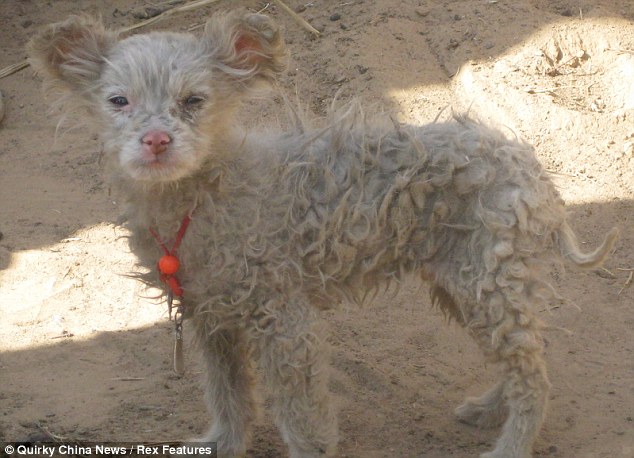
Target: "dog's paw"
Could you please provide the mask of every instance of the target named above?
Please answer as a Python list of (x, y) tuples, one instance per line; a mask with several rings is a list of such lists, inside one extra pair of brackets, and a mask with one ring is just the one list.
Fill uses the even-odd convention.
[(507, 415), (508, 410), (505, 406), (497, 404), (482, 404), (478, 398), (468, 398), (463, 404), (456, 408), (454, 412), (460, 421), (470, 425), (485, 429), (500, 426), (504, 421)]

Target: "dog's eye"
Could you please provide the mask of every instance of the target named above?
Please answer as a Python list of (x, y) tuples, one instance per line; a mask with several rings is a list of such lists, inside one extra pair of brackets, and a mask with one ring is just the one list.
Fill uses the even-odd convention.
[(126, 106), (130, 103), (129, 102), (127, 98), (123, 96), (113, 96), (108, 99), (109, 102), (114, 105), (118, 107), (122, 107)]
[(201, 104), (205, 100), (204, 98), (200, 96), (193, 95), (188, 97), (184, 100), (184, 101), (186, 105), (193, 106)]

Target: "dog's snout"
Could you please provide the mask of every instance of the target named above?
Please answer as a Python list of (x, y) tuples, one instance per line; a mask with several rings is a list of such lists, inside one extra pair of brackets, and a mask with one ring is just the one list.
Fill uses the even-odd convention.
[(167, 133), (163, 131), (159, 130), (151, 130), (142, 137), (141, 142), (145, 148), (149, 150), (153, 154), (157, 155), (162, 153), (166, 151), (169, 144), (172, 140), (171, 136)]

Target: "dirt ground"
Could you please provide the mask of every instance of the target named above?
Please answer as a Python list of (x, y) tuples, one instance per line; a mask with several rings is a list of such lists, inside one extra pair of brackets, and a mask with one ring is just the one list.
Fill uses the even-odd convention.
[[(265, 8), (283, 27), (291, 54), (289, 70), (280, 83), (291, 93), (297, 93), (314, 113), (323, 114), (337, 93), (343, 101), (355, 96), (372, 106), (392, 110), (401, 121), (428, 123), (448, 106), (470, 110), (535, 144), (541, 161), (552, 173), (569, 207), (572, 221), (587, 247), (593, 247), (612, 226), (620, 226), (623, 235), (605, 269), (587, 271), (555, 267), (551, 282), (568, 301), (539, 312), (556, 330), (547, 332), (547, 354), (552, 384), (550, 412), (536, 446), (535, 456), (593, 458), (634, 457), (634, 286), (628, 286), (634, 264), (634, 7), (632, 0), (328, 0), (287, 0), (288, 4), (322, 33), (318, 39), (302, 29), (288, 14), (273, 4)], [(180, 378), (171, 373), (171, 327), (164, 304), (125, 274), (136, 269), (121, 228), (116, 224), (118, 209), (101, 177), (97, 134), (84, 127), (56, 134), (57, 117), (43, 101), (39, 81), (30, 68), (0, 79), (6, 110), (0, 131), (0, 440), (18, 440), (42, 429), (73, 440), (172, 441), (200, 434), (208, 424), (198, 380), (200, 373), (194, 353), (187, 352), (187, 374)], [(447, 325), (440, 313), (429, 306), (428, 291), (413, 284), (378, 298), (373, 306), (361, 309), (349, 305), (328, 314), (333, 352), (332, 391), (338, 403), (341, 457), (474, 457), (490, 448), (499, 431), (475, 429), (456, 421), (451, 411), (467, 395), (478, 395), (495, 381), (495, 367), (486, 367), (475, 345), (457, 325)], [(5, 0), (0, 3), (0, 68), (23, 60), (26, 40), (42, 25), (81, 11), (99, 15), (112, 27), (131, 25), (154, 3), (137, 0)], [(145, 29), (193, 30), (196, 34), (208, 16), (235, 3), (259, 11), (267, 3), (252, 1), (222, 1), (212, 6), (176, 16)], [(264, 408), (249, 457), (285, 457), (284, 445)], [(246, 117), (274, 124), (280, 103), (274, 100), (247, 107)]]

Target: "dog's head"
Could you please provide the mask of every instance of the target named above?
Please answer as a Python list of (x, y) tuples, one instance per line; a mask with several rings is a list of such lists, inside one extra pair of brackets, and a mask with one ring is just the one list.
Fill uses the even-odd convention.
[(106, 154), (113, 156), (121, 172), (136, 180), (153, 183), (174, 181), (191, 174), (212, 154), (222, 155), (217, 140), (232, 121), (233, 114), (244, 95), (271, 81), (284, 67), (284, 48), (280, 33), (267, 16), (256, 14), (231, 13), (210, 18), (200, 38), (187, 34), (157, 32), (120, 39), (118, 32), (108, 30), (98, 21), (87, 16), (74, 16), (61, 23), (51, 25), (32, 39), (28, 46), (31, 63), (43, 77), (48, 88), (60, 92), (62, 105), (68, 111), (85, 110), (95, 120), (103, 140)]

